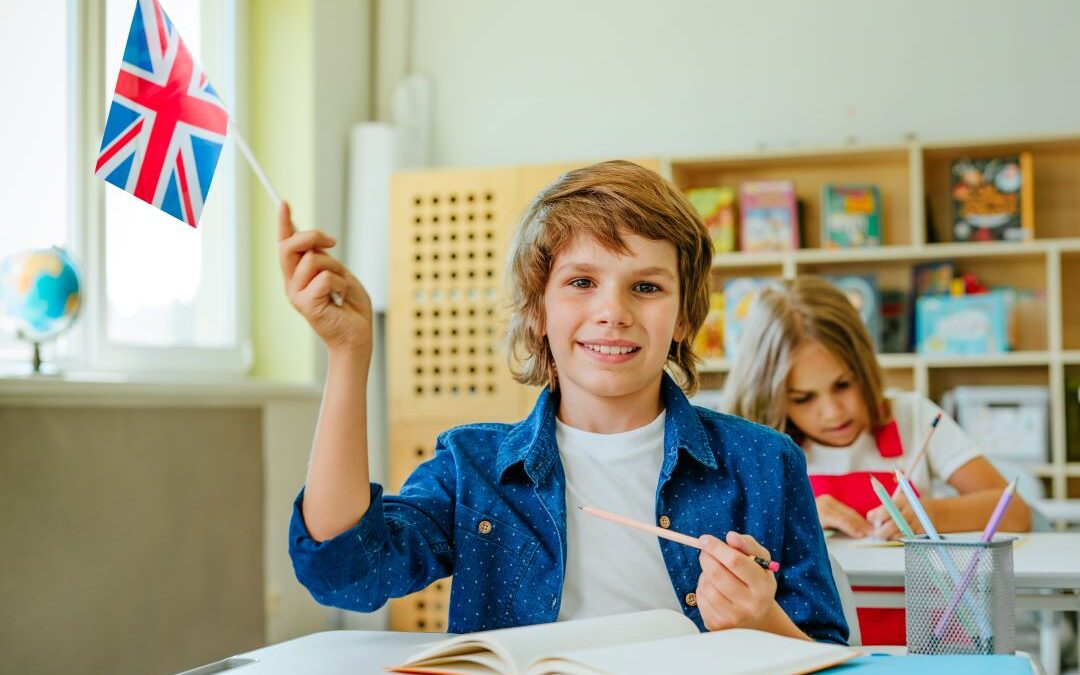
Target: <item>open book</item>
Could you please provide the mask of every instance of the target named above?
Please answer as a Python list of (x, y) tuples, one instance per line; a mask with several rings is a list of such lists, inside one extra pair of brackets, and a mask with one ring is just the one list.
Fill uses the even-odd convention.
[(642, 612), (481, 632), (453, 637), (432, 645), (390, 671), (430, 675), (594, 675), (607, 674), (630, 675), (669, 672), (723, 672), (727, 675), (794, 675), (813, 672), (858, 656), (856, 650), (836, 645), (804, 641), (755, 630), (739, 629), (700, 633), (694, 622), (674, 610), (654, 610)]

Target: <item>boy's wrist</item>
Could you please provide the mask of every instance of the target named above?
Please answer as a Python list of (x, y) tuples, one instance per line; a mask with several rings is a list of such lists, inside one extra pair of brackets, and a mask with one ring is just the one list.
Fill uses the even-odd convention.
[(328, 366), (335, 369), (341, 368), (346, 370), (359, 371), (366, 374), (370, 364), (372, 354), (371, 349), (367, 349), (352, 347), (340, 347), (329, 350), (328, 355)]

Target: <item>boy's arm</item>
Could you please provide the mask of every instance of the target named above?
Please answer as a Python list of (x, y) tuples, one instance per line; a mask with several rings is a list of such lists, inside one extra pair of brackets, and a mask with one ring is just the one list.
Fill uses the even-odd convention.
[(335, 246), (336, 240), (316, 230), (295, 232), (288, 203), (283, 202), (279, 214), (279, 259), (288, 298), (327, 346), (329, 353), (328, 373), (308, 470), (303, 515), (312, 537), (319, 541), (329, 539), (355, 525), (367, 511), (370, 501), (367, 443), (366, 397), (368, 371), (372, 352), (372, 307), (366, 291), (344, 265), (324, 251)]
[(453, 570), (453, 542), (456, 490), (454, 453), (446, 449), (440, 438), (434, 458), (420, 465), (406, 481), (399, 495), (384, 496), (381, 485), (372, 483), (365, 493), (371, 504), (358, 523), (329, 540), (318, 541), (311, 537), (304, 522), (303, 507), (306, 495), (302, 493), (295, 502), (289, 537), (289, 551), (297, 578), (320, 603), (357, 611), (372, 611), (379, 608), (390, 598), (403, 596), (422, 589), (436, 580), (450, 575)]
[(788, 439), (788, 446), (783, 452), (786, 489), (783, 549), (778, 558), (782, 565), (776, 596), (777, 602), (789, 619), (813, 640), (846, 644), (849, 632), (833, 577), (823, 534), (817, 515), (813, 493), (808, 479), (805, 458), (801, 449)]

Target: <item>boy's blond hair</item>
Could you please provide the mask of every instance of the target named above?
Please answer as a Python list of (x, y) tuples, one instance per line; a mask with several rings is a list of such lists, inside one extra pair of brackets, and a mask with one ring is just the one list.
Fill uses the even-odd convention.
[(707, 230), (692, 206), (677, 189), (654, 172), (627, 161), (609, 161), (567, 172), (537, 195), (520, 219), (511, 249), (507, 273), (511, 310), (507, 339), (509, 365), (517, 382), (556, 388), (557, 376), (554, 360), (545, 336), (544, 293), (554, 258), (578, 236), (592, 237), (603, 247), (623, 255), (630, 253), (622, 237), (628, 232), (652, 240), (670, 241), (677, 250), (680, 297), (679, 325), (686, 330), (682, 340), (671, 343), (667, 362), (683, 389), (692, 394), (698, 388), (697, 358), (692, 349), (693, 339), (708, 313), (712, 244)]
[(801, 444), (805, 435), (789, 421), (787, 410), (787, 379), (792, 366), (792, 355), (805, 341), (817, 341), (849, 370), (856, 386), (867, 406), (871, 429), (876, 429), (888, 421), (889, 413), (884, 403), (883, 378), (874, 352), (872, 340), (857, 311), (847, 296), (827, 280), (812, 276), (800, 276), (762, 289), (753, 301), (733, 365), (725, 384), (722, 404), (725, 411), (785, 432)]

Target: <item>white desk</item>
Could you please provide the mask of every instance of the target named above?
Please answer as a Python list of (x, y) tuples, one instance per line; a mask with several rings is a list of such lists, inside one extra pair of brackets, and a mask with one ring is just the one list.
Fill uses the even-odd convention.
[[(1024, 541), (1014, 549), (1014, 568), (1017, 609), (1080, 612), (1080, 533), (1075, 532), (1023, 533)], [(846, 573), (852, 586), (879, 587), (898, 587), (904, 585), (904, 555), (902, 546), (881, 544), (851, 539), (837, 535), (827, 540), (828, 548)], [(1048, 673), (1059, 673), (1059, 646), (1052, 622), (1043, 620), (1041, 634), (1041, 659)], [(859, 591), (854, 593), (857, 607), (904, 607), (904, 596), (898, 593)]]
[(179, 675), (211, 675), (225, 672), (237, 675), (293, 675), (301, 673), (308, 675), (385, 675), (388, 667), (399, 665), (422, 646), (445, 638), (445, 634), (437, 634), (377, 631), (340, 630), (317, 633), (245, 653), (187, 671)]

